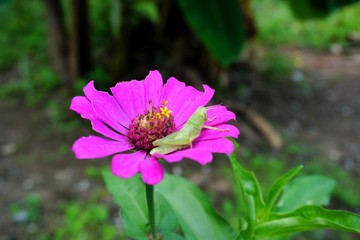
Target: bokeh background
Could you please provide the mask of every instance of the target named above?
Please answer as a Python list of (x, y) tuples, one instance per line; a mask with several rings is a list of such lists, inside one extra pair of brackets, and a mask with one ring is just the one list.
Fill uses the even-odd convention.
[[(101, 176), (102, 169), (109, 167), (109, 159), (76, 161), (70, 147), (78, 137), (92, 133), (90, 124), (68, 109), (73, 96), (82, 94), (82, 87), (93, 78), (98, 89), (106, 90), (117, 82), (145, 78), (149, 70), (158, 69), (166, 80), (171, 75), (201, 90), (201, 84), (207, 84), (216, 89), (215, 101), (226, 105), (237, 114), (237, 125), (241, 131), (239, 153), (245, 166), (257, 174), (265, 191), (274, 179), (294, 165), (305, 164), (303, 174), (321, 174), (332, 178), (338, 182), (327, 207), (360, 213), (360, 2), (353, 0), (206, 0), (102, 0), (0, 0), (0, 240), (33, 239), (124, 239), (118, 210), (105, 188)], [(187, 177), (203, 189), (215, 203), (218, 210), (231, 222), (236, 204), (232, 196), (232, 177), (226, 157), (218, 155), (212, 164), (204, 167), (187, 160), (167, 167), (167, 171)], [(360, 239), (357, 235), (332, 231), (317, 231), (291, 237), (291, 239)]]

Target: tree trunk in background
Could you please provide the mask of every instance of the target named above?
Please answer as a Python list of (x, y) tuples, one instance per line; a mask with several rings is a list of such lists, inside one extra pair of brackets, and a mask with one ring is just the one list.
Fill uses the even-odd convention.
[(51, 61), (55, 70), (59, 74), (64, 85), (70, 87), (73, 85), (73, 79), (70, 73), (69, 58), (69, 47), (65, 28), (63, 18), (63, 13), (61, 5), (60, 0), (44, 0), (46, 10), (46, 14), (48, 29), (48, 35)]
[(74, 79), (76, 79), (80, 77), (87, 73), (90, 68), (90, 61), (89, 38), (88, 10), (88, 4), (87, 0), (71, 0), (71, 27), (70, 50), (70, 63), (71, 73)]
[(251, 7), (251, 5), (250, 0), (241, 0), (240, 3), (241, 9), (243, 14), (245, 25), (246, 38), (249, 40), (254, 40), (257, 35), (257, 30)]

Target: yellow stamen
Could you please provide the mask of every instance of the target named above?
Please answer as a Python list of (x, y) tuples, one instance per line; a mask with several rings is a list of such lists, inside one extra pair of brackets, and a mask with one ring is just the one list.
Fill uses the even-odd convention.
[(169, 117), (172, 112), (171, 110), (170, 110), (165, 106), (160, 108), (161, 112), (162, 115), (168, 117)]

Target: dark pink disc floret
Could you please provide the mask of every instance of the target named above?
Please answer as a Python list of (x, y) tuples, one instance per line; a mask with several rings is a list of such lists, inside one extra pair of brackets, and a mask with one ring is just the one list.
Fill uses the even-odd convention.
[(174, 132), (175, 130), (175, 124), (173, 115), (166, 116), (162, 116), (157, 110), (157, 108), (151, 106), (152, 110), (151, 111), (147, 110), (145, 113), (133, 118), (129, 126), (128, 136), (131, 142), (137, 150), (143, 150), (146, 152), (150, 152), (150, 150), (154, 148), (152, 142), (156, 140), (164, 137)]

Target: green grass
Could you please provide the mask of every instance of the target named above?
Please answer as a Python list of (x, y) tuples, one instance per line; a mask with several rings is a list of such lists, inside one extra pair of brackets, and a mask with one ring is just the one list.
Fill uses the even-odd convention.
[(69, 202), (61, 206), (64, 212), (64, 217), (62, 223), (58, 226), (56, 228), (49, 239), (72, 239), (76, 240), (91, 239), (102, 239), (106, 240), (119, 239), (119, 230), (114, 225), (109, 223), (109, 211), (106, 205), (90, 202), (86, 203), (80, 202)]

